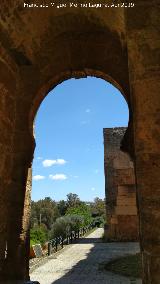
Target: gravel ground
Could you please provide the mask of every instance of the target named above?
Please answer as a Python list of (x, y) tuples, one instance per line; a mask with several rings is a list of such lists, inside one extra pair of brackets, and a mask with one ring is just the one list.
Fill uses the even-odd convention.
[(53, 255), (48, 258), (30, 273), (31, 280), (35, 281), (36, 280), (40, 282), (40, 284), (140, 284), (142, 283), (140, 279), (135, 280), (108, 272), (105, 271), (99, 268), (103, 263), (122, 256), (133, 253), (134, 254), (139, 251), (139, 247), (138, 243), (104, 243), (100, 240), (103, 234), (103, 228), (99, 228), (85, 238), (82, 239), (76, 244), (71, 245), (58, 253)]

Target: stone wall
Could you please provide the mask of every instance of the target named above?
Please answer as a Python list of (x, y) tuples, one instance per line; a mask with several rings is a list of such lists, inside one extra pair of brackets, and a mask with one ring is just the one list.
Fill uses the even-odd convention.
[(130, 241), (138, 239), (138, 221), (136, 201), (136, 197), (135, 176), (133, 163), (127, 153), (122, 152), (120, 148), (121, 142), (127, 128), (120, 127), (122, 128), (108, 128), (104, 129), (104, 154), (105, 176), (106, 205), (107, 221), (108, 226), (105, 226), (105, 235), (106, 239), (117, 241)]
[[(126, 99), (129, 109), (129, 124), (123, 140), (122, 149), (130, 154), (134, 160), (137, 190), (138, 213), (140, 222), (140, 241), (142, 254), (143, 272), (143, 284), (159, 284), (160, 274), (160, 177), (160, 54), (160, 17), (159, 0), (134, 0), (135, 8), (82, 9), (74, 8), (57, 9), (51, 8), (23, 8), (24, 1), (20, 0), (11, 1), (3, 0), (1, 6), (0, 30), (1, 34), (0, 55), (0, 78), (1, 82), (0, 89), (0, 147), (1, 153), (0, 176), (0, 191), (1, 195), (0, 206), (0, 278), (3, 284), (6, 279), (10, 281), (14, 279), (29, 279), (26, 264), (26, 255), (27, 247), (24, 242), (25, 238), (23, 234), (23, 218), (26, 196), (25, 192), (28, 174), (28, 170), (31, 166), (35, 145), (33, 135), (33, 122), (37, 111), (42, 101), (46, 97), (48, 92), (61, 82), (70, 78), (80, 78), (90, 76), (95, 76), (110, 82), (119, 89)], [(118, 192), (118, 186), (113, 184), (114, 191), (110, 192), (111, 210), (115, 205), (115, 196), (112, 192)], [(117, 169), (117, 183), (124, 178), (123, 169)], [(131, 174), (128, 172), (126, 179), (130, 179)], [(110, 174), (110, 185), (114, 175)], [(7, 245), (7, 257), (5, 258), (6, 243)], [(122, 223), (123, 215), (119, 215)], [(35, 2), (41, 4), (41, 0)], [(108, 0), (108, 4), (114, 1)], [(46, 4), (51, 2), (46, 0)]]

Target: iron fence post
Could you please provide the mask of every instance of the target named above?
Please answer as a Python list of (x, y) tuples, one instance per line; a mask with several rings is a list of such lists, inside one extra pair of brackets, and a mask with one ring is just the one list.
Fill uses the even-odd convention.
[(49, 242), (48, 242), (48, 256), (51, 255), (51, 249), (52, 251), (51, 247), (51, 243)]

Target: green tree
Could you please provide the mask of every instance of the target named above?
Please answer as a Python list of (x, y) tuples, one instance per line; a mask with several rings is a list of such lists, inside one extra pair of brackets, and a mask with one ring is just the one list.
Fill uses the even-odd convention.
[(76, 232), (81, 228), (84, 226), (84, 217), (82, 215), (78, 215), (74, 214), (75, 215), (67, 215), (66, 217), (68, 216), (70, 219), (70, 223), (71, 231), (75, 231)]
[(74, 215), (83, 217), (83, 222), (82, 226), (88, 226), (91, 222), (92, 220), (90, 207), (84, 203), (80, 203), (82, 204), (73, 207), (69, 207), (66, 212), (66, 216), (67, 215), (73, 216)]
[(97, 197), (94, 199), (94, 201), (91, 205), (92, 216), (94, 217), (103, 216), (101, 217), (105, 218), (105, 201)]
[(66, 238), (66, 236), (70, 234), (71, 230), (70, 218), (68, 218), (65, 216), (57, 218), (56, 222), (54, 223), (50, 232), (50, 238), (60, 237), (60, 236), (64, 238)]
[(50, 230), (54, 221), (60, 216), (57, 206), (56, 202), (51, 199), (50, 197), (45, 197), (47, 198), (34, 202), (32, 200), (31, 207), (31, 228), (38, 224), (41, 225), (41, 224), (45, 224), (48, 230)]
[(81, 204), (81, 202), (77, 194), (72, 193), (68, 193), (70, 194), (67, 194), (67, 207), (74, 207)]
[(82, 216), (78, 215), (68, 215), (58, 218), (57, 219), (55, 223), (53, 224), (52, 229), (50, 232), (50, 237), (51, 239), (57, 237), (63, 237), (64, 239), (71, 234), (72, 230), (73, 231), (77, 232), (83, 225), (84, 221)]
[(57, 207), (59, 211), (60, 216), (64, 216), (66, 212), (67, 208), (67, 202), (63, 200), (60, 200), (57, 205)]

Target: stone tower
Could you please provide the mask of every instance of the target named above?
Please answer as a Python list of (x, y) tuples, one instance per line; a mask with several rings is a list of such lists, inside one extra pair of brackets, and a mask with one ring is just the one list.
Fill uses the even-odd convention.
[(118, 241), (132, 241), (138, 239), (138, 222), (136, 200), (136, 195), (135, 176), (133, 163), (127, 153), (122, 152), (120, 148), (121, 142), (126, 130), (123, 126), (119, 128), (104, 128), (104, 157), (105, 179), (106, 205), (107, 223), (105, 231), (105, 235), (106, 239)]

